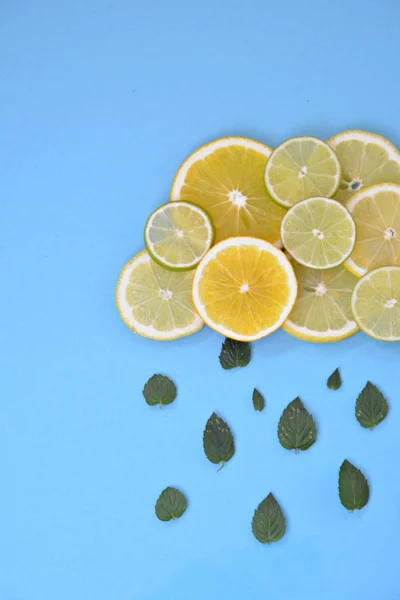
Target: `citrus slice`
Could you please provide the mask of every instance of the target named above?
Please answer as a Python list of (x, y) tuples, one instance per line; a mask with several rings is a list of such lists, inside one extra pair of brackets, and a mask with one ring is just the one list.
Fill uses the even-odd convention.
[(335, 196), (338, 201), (345, 202), (357, 191), (366, 186), (387, 182), (400, 183), (400, 153), (394, 145), (383, 137), (368, 132), (353, 130), (355, 131), (345, 131), (331, 138), (327, 141), (335, 151), (342, 168), (342, 176), (339, 188)]
[(297, 292), (297, 284), (292, 267), (284, 253), (266, 241), (248, 237), (238, 237), (225, 240), (214, 246), (202, 260), (195, 274), (193, 285), (193, 295), (194, 303), (202, 319), (214, 330), (229, 338), (241, 341), (250, 341), (259, 339), (275, 331), (286, 319), (294, 303)]
[(371, 337), (383, 341), (400, 341), (400, 266), (385, 266), (374, 270), (367, 274), (358, 281), (354, 289), (352, 299), (352, 308), (354, 316), (361, 330)]
[(296, 261), (303, 265), (316, 269), (323, 269), (335, 267), (343, 263), (350, 254), (354, 246), (356, 237), (355, 223), (347, 209), (337, 201), (322, 197), (317, 197), (302, 201), (294, 205), (287, 213), (282, 221), (281, 234), (284, 247)]
[(154, 211), (147, 221), (144, 234), (146, 248), (151, 257), (163, 267), (172, 270), (190, 270), (194, 268), (212, 245), (214, 237), (214, 229), (210, 218), (204, 210), (190, 202), (178, 202), (165, 204)]
[(298, 281), (298, 297), (289, 318), (283, 325), (283, 329), (294, 337), (308, 341), (319, 342), (332, 342), (342, 340), (356, 333), (358, 328), (351, 311), (351, 294), (358, 279), (341, 266), (326, 270), (316, 270), (305, 267), (293, 261), (294, 271)]
[(201, 206), (211, 215), (216, 231), (216, 242), (234, 236), (252, 236), (267, 240), (275, 245), (280, 245), (280, 224), (285, 213), (270, 197), (264, 185), (264, 171), (272, 149), (260, 143), (243, 137), (230, 137), (216, 140), (198, 149), (180, 167), (173, 183), (171, 191), (171, 200), (186, 200)]
[(302, 200), (315, 196), (332, 197), (338, 189), (341, 173), (340, 165), (335, 153), (328, 144), (314, 137), (295, 137), (284, 142), (273, 151), (267, 163), (265, 174), (265, 183), (270, 194), (279, 204), (287, 208)]
[(201, 329), (203, 323), (194, 308), (191, 295), (194, 272), (174, 272), (165, 270), (152, 260), (146, 251), (142, 251), (123, 267), (117, 284), (116, 295), (116, 302), (121, 318), (131, 330), (143, 336), (157, 340), (170, 340), (189, 335)]
[(392, 184), (380, 184), (373, 186), (367, 187), (354, 194), (346, 204), (356, 223), (357, 231), (357, 240), (350, 257), (344, 265), (355, 275), (361, 277), (367, 272), (381, 266), (400, 265), (400, 185)]

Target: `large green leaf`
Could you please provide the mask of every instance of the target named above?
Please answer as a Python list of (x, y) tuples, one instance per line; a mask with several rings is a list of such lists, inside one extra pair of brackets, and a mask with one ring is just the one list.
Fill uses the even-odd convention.
[(219, 358), (221, 366), (226, 370), (238, 367), (244, 367), (248, 365), (251, 359), (251, 348), (250, 344), (246, 342), (242, 342), (226, 338), (222, 345), (222, 346)]
[(162, 406), (170, 404), (175, 400), (177, 392), (175, 384), (168, 377), (159, 374), (155, 374), (146, 383), (143, 390), (143, 395), (147, 403), (152, 406), (157, 405)]
[(386, 399), (380, 391), (375, 385), (368, 381), (366, 385), (357, 398), (355, 411), (356, 417), (362, 427), (372, 429), (382, 421), (384, 420), (388, 413), (389, 408)]
[(155, 506), (155, 511), (158, 518), (162, 521), (166, 521), (175, 520), (182, 516), (187, 507), (187, 500), (183, 493), (177, 489), (172, 487), (167, 487), (160, 495)]
[(339, 476), (339, 495), (342, 505), (349, 510), (362, 509), (367, 503), (369, 499), (369, 485), (363, 473), (347, 460), (345, 460), (340, 467)]
[(252, 530), (255, 537), (262, 543), (269, 544), (278, 541), (284, 536), (286, 529), (286, 523), (284, 515), (278, 503), (271, 492), (259, 505), (254, 514), (252, 522)]
[(233, 436), (227, 423), (215, 413), (213, 413), (207, 422), (203, 436), (203, 441), (204, 451), (207, 457), (212, 463), (217, 464), (222, 463), (222, 466), (233, 457), (235, 449)]
[(289, 404), (283, 412), (278, 425), (278, 437), (282, 446), (287, 449), (296, 451), (308, 449), (316, 441), (316, 425), (312, 416), (305, 408), (300, 398), (297, 398)]

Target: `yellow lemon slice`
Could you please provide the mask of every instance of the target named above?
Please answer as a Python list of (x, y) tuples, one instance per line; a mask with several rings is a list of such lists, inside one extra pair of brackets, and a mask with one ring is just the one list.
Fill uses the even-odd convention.
[(328, 140), (329, 145), (334, 149), (342, 168), (342, 176), (339, 188), (335, 196), (336, 199), (345, 203), (352, 195), (363, 187), (385, 182), (400, 183), (400, 153), (394, 145), (382, 136), (367, 132), (355, 130), (342, 132)]
[(349, 212), (343, 205), (334, 200), (321, 197), (316, 197), (305, 200), (296, 204), (288, 211), (283, 220), (281, 228), (284, 247), (296, 261), (305, 266), (317, 269), (326, 269), (340, 265), (348, 258), (354, 246), (356, 238), (356, 229), (354, 221)]
[(363, 188), (349, 199), (346, 205), (356, 223), (357, 231), (356, 243), (352, 252), (344, 265), (355, 275), (360, 277), (369, 271), (381, 266), (400, 265), (400, 185), (392, 184), (380, 184)]
[(267, 336), (281, 326), (289, 314), (297, 295), (297, 282), (291, 265), (283, 252), (264, 240), (247, 237), (238, 237), (225, 240), (213, 247), (199, 264), (193, 282), (193, 300), (200, 317), (213, 329), (224, 336), (241, 341), (252, 341)]
[(352, 308), (354, 316), (361, 330), (371, 337), (383, 341), (400, 341), (400, 266), (388, 266), (376, 269), (367, 274), (357, 282), (353, 292), (352, 301)]
[(312, 197), (321, 196), (330, 198), (337, 191), (340, 181), (341, 172), (340, 165), (335, 153), (329, 145), (316, 137), (304, 136), (289, 139), (275, 149), (268, 160), (265, 173), (265, 182), (268, 190), (274, 200), (284, 207), (288, 208), (305, 199)]
[(203, 326), (203, 322), (196, 312), (192, 300), (192, 285), (194, 272), (174, 272), (165, 270), (152, 260), (146, 251), (142, 251), (123, 267), (117, 284), (116, 295), (116, 302), (121, 318), (132, 331), (146, 337), (158, 340), (170, 340), (189, 335), (198, 331)]
[(280, 225), (285, 211), (272, 200), (265, 187), (264, 176), (267, 160), (271, 153), (270, 148), (256, 141), (240, 137), (230, 137), (216, 140), (200, 148), (187, 158), (178, 171), (171, 189), (171, 201), (184, 200), (192, 202), (205, 209), (211, 217), (215, 226), (217, 242), (233, 236), (252, 236), (267, 240), (275, 245), (280, 245)]
[(293, 309), (283, 327), (285, 331), (293, 336), (303, 340), (315, 342), (332, 342), (342, 340), (356, 333), (358, 329), (351, 310), (351, 295), (358, 279), (341, 266), (326, 270), (318, 270), (307, 268), (293, 261), (293, 266), (298, 282), (298, 296)]

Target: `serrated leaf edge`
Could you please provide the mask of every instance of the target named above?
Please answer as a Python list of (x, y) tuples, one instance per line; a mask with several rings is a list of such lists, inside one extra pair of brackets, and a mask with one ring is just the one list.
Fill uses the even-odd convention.
[[(175, 383), (169, 376), (160, 373), (156, 373), (150, 376), (144, 385), (142, 390), (142, 394), (145, 400), (147, 405), (152, 407), (155, 406), (159, 406), (160, 409), (171, 404), (176, 400), (177, 394), (177, 387)], [(154, 403), (149, 402), (145, 392), (146, 388), (154, 378), (161, 378), (171, 384), (173, 389), (174, 395), (172, 400), (168, 402), (164, 403), (160, 400)]]
[[(188, 502), (186, 495), (178, 488), (174, 486), (168, 486), (162, 490), (157, 499), (154, 507), (156, 516), (160, 521), (164, 522), (175, 521), (181, 518), (186, 511), (187, 510)], [(183, 510), (180, 515), (175, 516), (173, 513), (169, 513), (169, 512), (163, 505), (162, 507), (165, 511), (171, 515), (171, 519), (164, 519), (160, 518), (159, 514), (157, 514), (157, 506), (161, 499), (162, 495), (169, 491), (167, 490), (172, 490), (176, 493), (183, 499), (184, 505)]]
[[(372, 431), (378, 425), (384, 421), (388, 415), (389, 411), (389, 405), (385, 396), (378, 386), (368, 380), (357, 397), (355, 408), (355, 414), (356, 418), (362, 428)], [(372, 387), (382, 396), (384, 409), (385, 409), (384, 413), (379, 420), (371, 425), (365, 425), (360, 421), (361, 413), (359, 408), (359, 404), (362, 400), (363, 394), (368, 388), (368, 387)]]
[[(217, 471), (218, 472), (222, 470), (227, 462), (229, 462), (233, 457), (235, 453), (235, 442), (233, 434), (231, 429), (227, 422), (214, 411), (211, 415), (207, 420), (206, 424), (203, 431), (203, 450), (206, 457), (211, 463), (217, 465), (221, 465)], [(232, 440), (232, 444), (231, 451), (226, 457), (218, 462), (214, 462), (214, 461), (210, 459), (209, 455), (206, 450), (206, 438), (207, 428), (209, 424), (213, 422), (213, 419), (221, 422), (225, 427), (229, 433)]]
[[(300, 397), (297, 397), (287, 405), (282, 412), (278, 422), (278, 426), (277, 433), (279, 442), (283, 448), (290, 451), (294, 450), (294, 454), (299, 454), (300, 451), (305, 451), (309, 449), (316, 441), (317, 437), (317, 427), (316, 422), (313, 416), (305, 407)], [(279, 433), (280, 433), (281, 423), (284, 416), (289, 409), (296, 409), (300, 411), (305, 411), (312, 421), (313, 427), (313, 432), (314, 436), (312, 440), (307, 444), (301, 448), (299, 447), (294, 447), (286, 445), (281, 439)]]

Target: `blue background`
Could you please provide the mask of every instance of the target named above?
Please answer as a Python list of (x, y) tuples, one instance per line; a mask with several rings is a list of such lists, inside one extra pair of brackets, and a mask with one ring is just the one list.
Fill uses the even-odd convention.
[[(171, 182), (181, 161), (200, 144), (224, 135), (246, 135), (274, 146), (292, 135), (311, 134), (325, 138), (350, 127), (378, 131), (400, 145), (399, 3), (395, 1), (201, 0), (140, 1), (116, 0), (2, 0), (0, 8), (0, 196), (0, 355), (0, 600), (234, 600), (268, 598), (275, 600), (399, 600), (398, 550), (400, 523), (398, 346), (378, 344), (360, 334), (338, 345), (319, 346), (297, 341), (280, 332), (254, 345), (252, 363), (245, 369), (225, 373), (217, 363), (222, 338), (208, 330), (174, 343), (155, 343), (132, 335), (119, 319), (114, 303), (114, 286), (121, 266), (142, 247), (142, 229), (149, 212), (167, 200)], [(298, 457), (280, 447), (275, 432), (282, 408), (299, 394), (318, 422), (319, 442)], [(220, 474), (202, 455), (202, 429), (214, 409), (228, 421), (236, 435), (237, 454)], [(250, 525), (255, 506), (272, 490), (287, 514), (288, 534), (279, 544), (264, 547), (253, 538)], [(337, 471), (344, 457), (361, 467), (371, 482), (371, 499), (365, 510), (350, 515), (337, 498)], [(368, 378), (380, 386), (390, 400), (390, 417), (373, 432), (362, 429), (354, 418), (354, 400)], [(176, 404), (162, 410), (146, 406), (141, 393), (145, 380), (156, 371), (168, 374), (179, 384)], [(154, 502), (165, 485), (176, 485), (186, 492), (191, 506), (180, 521), (163, 525), (154, 516)], [(326, 390), (325, 378), (340, 365), (345, 385), (337, 393)], [(261, 414), (253, 410), (250, 396), (255, 385), (265, 394), (268, 408)]]

